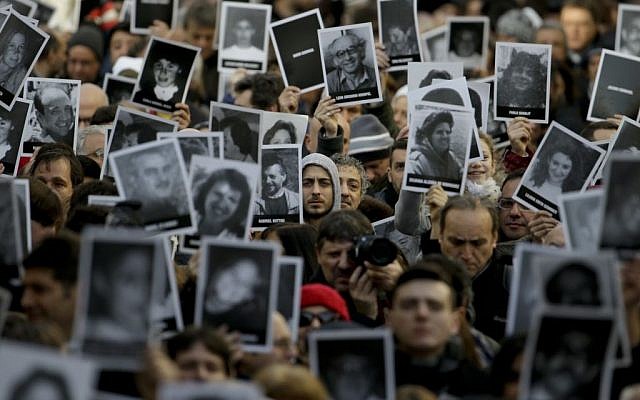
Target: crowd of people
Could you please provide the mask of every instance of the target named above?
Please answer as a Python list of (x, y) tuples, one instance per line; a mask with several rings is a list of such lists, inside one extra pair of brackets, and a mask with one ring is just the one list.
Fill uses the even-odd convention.
[[(599, 146), (608, 143), (629, 119), (615, 113), (600, 122), (588, 122), (587, 116), (602, 50), (615, 48), (617, 1), (571, 0), (556, 2), (501, 0), (415, 1), (419, 35), (447, 24), (448, 17), (489, 17), (489, 48), (481, 48), (481, 29), (457, 29), (442, 60), (423, 52), (423, 62), (463, 61), (467, 81), (493, 76), (495, 42), (552, 44), (549, 92), (526, 89), (543, 72), (539, 57), (513, 50), (513, 61), (501, 80), (518, 90), (503, 93), (497, 104), (549, 107), (549, 125), (518, 117), (503, 122), (490, 119), (486, 133), (477, 114), (479, 157), (462, 159), (451, 138), (460, 132), (459, 113), (445, 109), (425, 116), (411, 106), (406, 69), (388, 71), (392, 57), (418, 52), (415, 34), (397, 14), (384, 41), (378, 38), (376, 1), (340, 0), (269, 0), (272, 23), (318, 8), (325, 28), (372, 22), (375, 36), (376, 72), (361, 37), (348, 32), (327, 46), (334, 65), (324, 78), (330, 93), (374, 87), (379, 76), (381, 101), (342, 105), (322, 88), (307, 91), (284, 83), (273, 45), (265, 55), (255, 37), (259, 18), (232, 13), (225, 43), (215, 44), (221, 0), (181, 0), (176, 27), (156, 20), (147, 36), (131, 33), (129, 22), (116, 20), (123, 0), (82, 1), (80, 28), (72, 33), (40, 25), (51, 36), (30, 72), (33, 77), (80, 80), (78, 93), (51, 84), (34, 89), (34, 122), (41, 127), (35, 148), (32, 156), (19, 158), (11, 138), (21, 125), (0, 107), (0, 171), (4, 180), (26, 179), (31, 218), (21, 228), (31, 242), (18, 252), (0, 245), (0, 286), (13, 296), (5, 319), (0, 289), (0, 360), (5, 343), (23, 342), (71, 353), (81, 303), (88, 315), (81, 325), (86, 338), (99, 337), (116, 342), (132, 337), (147, 344), (135, 369), (103, 368), (91, 390), (136, 398), (156, 399), (162, 385), (179, 382), (252, 382), (260, 390), (237, 397), (308, 400), (393, 398), (400, 399), (640, 399), (640, 185), (625, 172), (585, 183), (585, 160), (573, 148), (558, 146), (534, 157), (552, 120)], [(243, 338), (227, 326), (255, 326), (238, 311), (263, 314), (269, 310), (262, 280), (266, 259), (239, 248), (220, 256), (186, 251), (179, 235), (163, 235), (182, 322), (155, 336), (153, 320), (131, 318), (151, 308), (152, 286), (136, 287), (135, 282), (150, 281), (154, 264), (139, 268), (150, 251), (141, 244), (116, 244), (91, 266), (97, 276), (81, 282), (85, 227), (145, 227), (145, 220), (161, 221), (178, 206), (170, 202), (178, 196), (182, 215), (192, 214), (195, 238), (206, 244), (213, 237), (240, 243), (273, 241), (281, 255), (301, 258), (302, 268), (295, 327), (277, 310), (268, 319), (271, 344), (265, 353), (243, 349)], [(105, 169), (107, 148), (130, 150), (155, 139), (149, 123), (132, 118), (122, 137), (107, 137), (120, 105), (149, 111), (127, 100), (112, 105), (102, 86), (106, 73), (132, 78), (142, 74), (146, 49), (151, 37), (199, 49), (189, 81), (175, 76), (192, 67), (164, 52), (151, 65), (155, 82), (143, 82), (140, 92), (173, 105), (150, 113), (176, 123), (181, 135), (219, 126), (216, 147), (202, 140), (194, 160), (220, 152), (233, 161), (216, 171), (192, 170), (194, 193), (175, 193), (174, 178), (182, 173), (172, 153), (140, 153), (117, 177), (134, 182), (126, 199), (114, 197), (123, 186)], [(527, 333), (508, 328), (513, 304), (524, 294), (513, 291), (514, 268), (529, 268), (520, 246), (531, 244), (543, 249), (568, 248), (567, 233), (584, 229), (590, 232), (572, 237), (576, 257), (604, 242), (618, 263), (610, 280), (582, 285), (583, 268), (561, 267), (572, 279), (547, 281), (547, 304), (618, 309), (588, 334), (574, 315), (534, 318), (539, 308), (517, 316), (531, 320)], [(314, 333), (348, 330), (377, 332), (386, 328), (392, 336), (392, 364), (374, 369), (356, 343), (320, 360), (330, 371), (318, 374), (318, 341), (308, 341)], [(521, 182), (554, 201), (568, 192), (604, 190), (620, 201), (586, 211), (585, 221), (574, 221), (525, 205), (517, 195)], [(261, 139), (237, 108), (309, 116), (302, 144), (293, 122), (277, 121)], [(364, 256), (355, 251), (386, 219), (394, 219), (384, 235), (393, 243), (392, 255), (375, 253), (389, 248), (373, 245)], [(234, 60), (267, 61), (267, 72), (220, 69), (219, 52)], [(18, 85), (3, 70), (25, 38), (16, 33), (0, 53), (2, 85)], [(442, 178), (424, 191), (404, 190), (406, 172)], [(11, 399), (35, 398), (22, 377), (5, 389)], [(602, 357), (611, 334), (626, 345), (627, 359), (618, 364), (615, 350)], [(16, 199), (0, 213), (0, 232), (11, 231), (12, 214), (22, 207)], [(288, 216), (286, 221), (248, 232), (254, 216)], [(299, 161), (279, 149), (267, 154), (261, 145), (298, 146)], [(233, 105), (218, 122), (210, 102)], [(424, 100), (451, 104), (449, 97), (433, 90)], [(623, 34), (627, 47), (634, 48), (636, 24)], [(626, 162), (639, 173), (637, 151), (627, 151)], [(80, 297), (90, 290), (101, 300), (97, 306)], [(463, 182), (458, 196), (445, 186), (448, 181)], [(260, 166), (257, 189), (246, 172)], [(385, 367), (396, 380), (382, 390)], [(96, 196), (108, 196), (116, 205), (88, 201)], [(57, 398), (72, 398), (65, 387)], [(73, 108), (72, 96), (79, 96), (79, 109)], [(186, 83), (186, 99), (178, 95)], [(593, 243), (575, 243), (576, 237)]]

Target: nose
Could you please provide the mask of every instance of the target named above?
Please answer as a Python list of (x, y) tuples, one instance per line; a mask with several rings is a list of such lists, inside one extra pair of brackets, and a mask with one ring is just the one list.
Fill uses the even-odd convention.
[(348, 255), (348, 253), (346, 250), (342, 252), (339, 259), (338, 269), (339, 268), (344, 269), (348, 269), (351, 267), (350, 262)]
[(318, 181), (316, 180), (313, 185), (312, 190), (313, 188), (312, 193), (315, 194), (320, 194), (320, 186)]
[(469, 243), (465, 243), (462, 247), (461, 249), (460, 258), (466, 263), (470, 261), (471, 261), (472, 257), (473, 249), (472, 245)]
[(517, 203), (514, 202), (514, 203), (511, 209), (510, 210), (509, 215), (515, 216), (516, 215), (522, 215), (522, 211)]

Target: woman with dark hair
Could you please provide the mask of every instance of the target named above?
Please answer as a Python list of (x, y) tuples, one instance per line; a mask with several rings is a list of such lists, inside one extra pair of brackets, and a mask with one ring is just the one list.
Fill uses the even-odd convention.
[(222, 120), (220, 124), (220, 128), (224, 133), (224, 155), (226, 159), (231, 159), (248, 162), (257, 163), (258, 155), (258, 135), (251, 130), (247, 122), (236, 116), (232, 116)]
[(262, 237), (268, 240), (278, 242), (282, 247), (282, 255), (303, 257), (304, 262), (303, 279), (303, 283), (309, 283), (311, 278), (318, 268), (317, 256), (314, 250), (318, 233), (316, 228), (311, 225), (306, 224), (286, 223), (279, 223), (271, 226), (264, 231)]
[(137, 103), (151, 105), (157, 108), (172, 110), (175, 108), (175, 104), (182, 101), (182, 99), (187, 78), (184, 73), (183, 69), (179, 60), (183, 53), (173, 54), (176, 51), (172, 48), (165, 48), (164, 44), (156, 43), (153, 50), (150, 54), (148, 62), (144, 65), (147, 70), (143, 71), (142, 80), (140, 84), (140, 90), (135, 93), (133, 101)]
[(559, 195), (565, 192), (580, 190), (582, 185), (580, 179), (582, 168), (582, 162), (577, 152), (573, 149), (563, 145), (555, 146), (551, 151), (543, 152), (533, 168), (532, 172), (525, 185), (529, 187), (550, 201), (556, 203)]
[(238, 238), (243, 239), (245, 232), (245, 227), (251, 196), (250, 188), (246, 177), (240, 172), (234, 169), (224, 169), (213, 172), (200, 186), (194, 200), (194, 205), (199, 215), (198, 231), (200, 235)]
[(454, 123), (452, 114), (447, 111), (431, 113), (424, 121), (422, 125), (416, 132), (416, 146), (409, 156), (411, 163), (408, 164), (409, 172), (417, 175), (437, 178), (441, 179), (460, 180), (462, 172), (462, 166), (456, 157), (450, 150), (450, 142), (452, 130)]
[(27, 72), (26, 68), (23, 64), (24, 56), (26, 49), (26, 37), (23, 32), (15, 31), (7, 36), (9, 40), (0, 44), (0, 86), (12, 93), (16, 93), (20, 86)]
[(297, 142), (295, 126), (290, 122), (282, 120), (279, 120), (268, 130), (266, 132), (263, 139), (263, 145), (284, 144), (294, 144)]

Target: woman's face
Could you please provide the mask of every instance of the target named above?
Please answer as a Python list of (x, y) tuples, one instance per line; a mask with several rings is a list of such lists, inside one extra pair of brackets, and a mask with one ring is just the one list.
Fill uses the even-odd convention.
[(450, 146), (451, 126), (446, 122), (440, 122), (435, 128), (432, 134), (431, 138), (431, 142), (432, 146), (437, 153), (444, 153), (448, 151)]
[(8, 43), (3, 54), (3, 61), (8, 67), (14, 68), (22, 62), (24, 53), (25, 39), (25, 35), (17, 31), (11, 38)]
[(572, 161), (568, 155), (564, 153), (560, 152), (555, 152), (552, 156), (549, 163), (548, 176), (549, 182), (558, 185), (562, 184), (567, 177), (571, 171), (572, 165)]
[(511, 79), (513, 83), (514, 88), (518, 91), (522, 92), (531, 89), (533, 82), (533, 67), (526, 65), (518, 65), (513, 68), (511, 75)]
[(178, 64), (170, 61), (164, 58), (162, 58), (153, 64), (154, 77), (157, 85), (161, 87), (168, 87), (172, 86), (175, 82), (177, 74), (180, 68)]
[(495, 171), (493, 160), (493, 156), (490, 150), (488, 145), (483, 140), (479, 140), (481, 145), (484, 159), (481, 161), (477, 161), (469, 164), (468, 172), (467, 176), (469, 180), (479, 184), (482, 184), (492, 177)]
[(214, 184), (209, 191), (205, 199), (204, 207), (205, 217), (207, 219), (221, 222), (225, 221), (235, 214), (241, 201), (242, 195), (240, 191), (233, 189), (229, 183), (225, 181), (219, 181)]
[(0, 143), (7, 141), (10, 133), (13, 127), (11, 120), (5, 117), (0, 117)]
[(288, 131), (284, 129), (278, 129), (274, 134), (274, 135), (270, 141), (269, 144), (291, 144), (291, 140), (290, 135)]

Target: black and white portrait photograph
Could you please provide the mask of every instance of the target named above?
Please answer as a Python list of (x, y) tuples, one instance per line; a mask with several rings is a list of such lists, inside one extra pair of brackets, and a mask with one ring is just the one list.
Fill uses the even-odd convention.
[(157, 400), (245, 400), (249, 399), (254, 400), (267, 400), (263, 395), (261, 390), (253, 384), (249, 382), (238, 380), (227, 380), (216, 382), (185, 382), (177, 383), (175, 382), (162, 384), (158, 389)]
[(50, 20), (55, 11), (55, 8), (49, 5), (37, 0), (35, 0), (37, 4), (36, 13), (31, 17), (39, 21), (40, 24), (47, 24)]
[(590, 184), (604, 155), (604, 151), (597, 146), (563, 126), (553, 121), (546, 132), (513, 196), (519, 202), (534, 210), (545, 210), (551, 213), (554, 218), (559, 219), (558, 204), (558, 198), (560, 194), (576, 191), (584, 191)]
[(13, 176), (16, 176), (18, 169), (19, 154), (23, 133), (31, 105), (31, 101), (20, 99), (16, 99), (10, 111), (0, 107), (0, 154), (1, 174)]
[(447, 30), (447, 25), (442, 25), (421, 34), (421, 42), (423, 49), (424, 61), (437, 62), (443, 62), (448, 60), (447, 53), (447, 44), (446, 40)]
[(640, 57), (617, 53), (607, 49), (603, 49), (601, 54), (600, 61), (590, 99), (587, 120), (592, 121), (604, 120), (617, 114), (636, 120), (640, 106), (640, 82), (627, 72), (640, 69)]
[[(242, 240), (246, 240), (252, 223), (253, 211), (260, 172), (259, 165), (229, 160), (220, 160), (194, 155), (191, 162), (190, 173), (191, 190), (196, 213), (197, 231), (201, 236)], [(184, 240), (185, 253), (189, 249), (197, 249), (199, 244), (198, 237), (191, 237), (187, 235)]]
[(466, 109), (437, 103), (430, 103), (424, 102), (420, 110), (414, 110), (410, 123), (409, 139), (403, 189), (418, 192), (426, 192), (432, 185), (441, 184), (445, 192), (453, 194), (461, 194), (464, 189), (466, 177), (466, 169), (471, 141), (472, 131), (474, 124), (472, 112)]
[(268, 37), (266, 30), (271, 19), (271, 5), (230, 2), (222, 3), (221, 9), (219, 42), (218, 71), (231, 71), (240, 68), (265, 72), (267, 65)]
[(127, 101), (131, 100), (137, 80), (133, 78), (107, 73), (105, 75), (102, 88), (107, 95), (110, 105), (117, 105), (122, 101)]
[(254, 206), (254, 215), (252, 227), (256, 229), (262, 229), (277, 223), (289, 222), (302, 223), (302, 217), (301, 196), (302, 192), (301, 173), (301, 145), (271, 145), (262, 147), (260, 191)]
[(259, 134), (262, 124), (262, 113), (261, 111), (238, 106), (214, 102), (211, 102), (210, 111), (210, 120), (209, 127), (211, 131), (219, 131), (224, 132), (223, 145), (224, 143), (224, 158), (230, 160), (234, 160), (253, 163), (258, 163), (259, 143)]
[(17, 209), (19, 217), (19, 224), (21, 228), (21, 232), (20, 236), (22, 245), (22, 255), (28, 255), (32, 248), (31, 216), (31, 209), (30, 192), (29, 179), (20, 179), (14, 179), (14, 184), (17, 203)]
[(509, 145), (509, 138), (507, 132), (507, 126), (505, 121), (496, 120), (495, 115), (494, 97), (495, 83), (495, 75), (473, 81), (475, 82), (489, 84), (488, 111), (486, 132), (493, 140), (494, 146), (499, 149), (503, 148)]
[(640, 56), (640, 5), (620, 3), (618, 6), (618, 11), (615, 44), (615, 50), (621, 53), (634, 56)]
[(11, 109), (15, 99), (21, 95), (21, 89), (25, 80), (29, 75), (49, 38), (48, 34), (29, 22), (27, 18), (15, 12), (11, 11), (0, 31), (0, 105), (6, 109)]
[(23, 255), (22, 246), (19, 244), (22, 242), (21, 235), (22, 229), (20, 222), (16, 189), (12, 178), (2, 177), (0, 180), (0, 204), (4, 204), (0, 209), (0, 237), (4, 238), (0, 242), (0, 267), (16, 267), (21, 262)]
[(460, 62), (412, 62), (408, 64), (408, 75), (407, 82), (409, 91), (428, 86), (432, 84), (434, 79), (444, 79), (449, 80), (464, 77), (463, 64)]
[(32, 154), (35, 147), (39, 146), (44, 143), (60, 142), (76, 148), (77, 143), (79, 96), (81, 81), (73, 80), (46, 78), (27, 78), (24, 87), (24, 98), (33, 101), (31, 109), (24, 131), (24, 136), (23, 154)]
[(164, 260), (162, 246), (158, 239), (146, 237), (146, 232), (139, 230), (103, 230), (96, 228), (83, 231), (80, 252), (78, 283), (79, 291), (72, 343), (83, 354), (93, 356), (103, 367), (135, 368), (151, 334), (151, 306), (154, 292), (163, 276)]
[(104, 154), (105, 160), (103, 170), (106, 175), (110, 176), (113, 174), (108, 156), (115, 151), (126, 149), (145, 143), (156, 141), (158, 132), (175, 132), (179, 126), (177, 122), (146, 113), (135, 109), (118, 106), (112, 132), (108, 137), (108, 143)]
[(474, 117), (477, 128), (483, 132), (487, 132), (489, 113), (490, 97), (491, 85), (485, 82), (469, 81), (467, 83), (469, 94), (474, 112)]
[(597, 252), (599, 245), (598, 238), (601, 222), (601, 213), (600, 213), (603, 191), (594, 189), (583, 193), (575, 192), (571, 192), (560, 195), (558, 203), (566, 247), (571, 250), (589, 253)]
[(495, 119), (504, 121), (523, 116), (533, 122), (547, 123), (549, 118), (550, 83), (551, 75), (551, 45), (518, 43), (497, 42), (495, 53), (495, 64), (496, 86), (494, 104)]
[(323, 70), (326, 87), (329, 96), (335, 99), (336, 104), (347, 105), (368, 103), (381, 101), (382, 97), (380, 81), (376, 57), (373, 32), (371, 22), (317, 30), (321, 49)]
[(548, 310), (539, 316), (539, 321), (527, 340), (519, 388), (519, 397), (529, 399), (572, 399), (609, 398), (609, 387), (605, 383), (604, 368), (613, 355), (611, 343), (613, 338), (614, 324), (610, 315), (568, 309), (563, 311)]
[(291, 331), (292, 340), (296, 341), (299, 323), (301, 287), (302, 286), (304, 262), (303, 257), (296, 257), (280, 256), (277, 261), (278, 267), (278, 296), (276, 306), (276, 310), (284, 317), (288, 324)]
[(449, 17), (447, 20), (447, 28), (445, 36), (446, 53), (448, 61), (456, 61), (463, 62), (465, 70), (472, 70), (485, 68), (487, 64), (489, 32), (489, 17), (483, 16), (475, 17)]
[(0, 400), (24, 400), (39, 399), (62, 400), (79, 400), (92, 398), (97, 375), (95, 364), (89, 360), (67, 355), (39, 346), (30, 345), (23, 343), (4, 341), (0, 347), (0, 365), (4, 366), (0, 379)]
[(189, 171), (192, 157), (197, 155), (214, 158), (223, 158), (223, 143), (222, 145), (223, 136), (223, 132), (202, 132), (188, 128), (179, 132), (158, 132), (157, 139), (160, 140), (170, 138), (175, 138), (178, 142), (187, 171)]
[(194, 63), (200, 51), (197, 47), (160, 38), (152, 37), (147, 48), (141, 74), (138, 78), (132, 99), (133, 102), (155, 109), (167, 112), (175, 111), (175, 104), (185, 101), (194, 68)]
[(35, 14), (38, 5), (35, 1), (29, 0), (2, 0), (0, 3), (0, 8), (5, 7), (10, 5), (15, 11), (23, 16), (30, 17), (28, 18), (33, 18)]
[(306, 133), (309, 119), (308, 116), (288, 113), (270, 112), (266, 111), (262, 115), (262, 123), (260, 135), (262, 145), (303, 144)]
[(370, 330), (360, 329), (350, 329), (348, 330), (315, 330), (309, 333), (309, 349), (310, 369), (324, 384), (328, 390), (332, 399), (337, 400), (367, 399), (371, 400), (394, 399), (395, 385), (393, 342), (391, 332), (385, 329)]
[(378, 17), (379, 39), (385, 46), (385, 50), (390, 59), (390, 66), (389, 71), (404, 70), (409, 62), (420, 62), (422, 59), (417, 17), (416, 0), (378, 0)]
[(195, 228), (195, 216), (186, 171), (177, 140), (173, 139), (163, 140), (146, 143), (130, 148), (111, 153), (109, 157), (119, 194), (128, 200), (141, 201), (141, 207), (138, 214), (145, 229), (149, 231), (168, 233), (192, 233)]
[(130, 25), (130, 29), (131, 33), (142, 35), (149, 35), (151, 32), (150, 28), (154, 25), (154, 21), (158, 20), (164, 22), (170, 29), (177, 27), (177, 24), (179, 0), (130, 0), (130, 10), (131, 14)]
[(317, 30), (324, 28), (319, 9), (313, 9), (270, 24), (269, 32), (285, 86), (295, 86), (301, 89), (302, 94), (324, 86), (321, 58)]
[(607, 151), (604, 159), (600, 166), (596, 179), (602, 178), (604, 170), (608, 167), (608, 160), (613, 152), (616, 152), (638, 156), (640, 155), (640, 123), (633, 120), (625, 116), (619, 126), (617, 131), (611, 139), (607, 148)]
[(614, 153), (609, 160), (609, 165), (605, 172), (605, 181), (606, 188), (603, 203), (602, 231), (599, 242), (601, 248), (614, 248), (622, 250), (637, 250), (640, 246), (640, 183), (637, 178), (640, 171), (640, 160), (637, 155), (621, 154)]
[(272, 319), (276, 307), (278, 280), (276, 262), (277, 247), (271, 242), (241, 242), (207, 237), (202, 239), (196, 299), (196, 312), (194, 320), (196, 325), (213, 326), (227, 325), (230, 331), (238, 331), (245, 351), (258, 352), (269, 352), (273, 344)]

